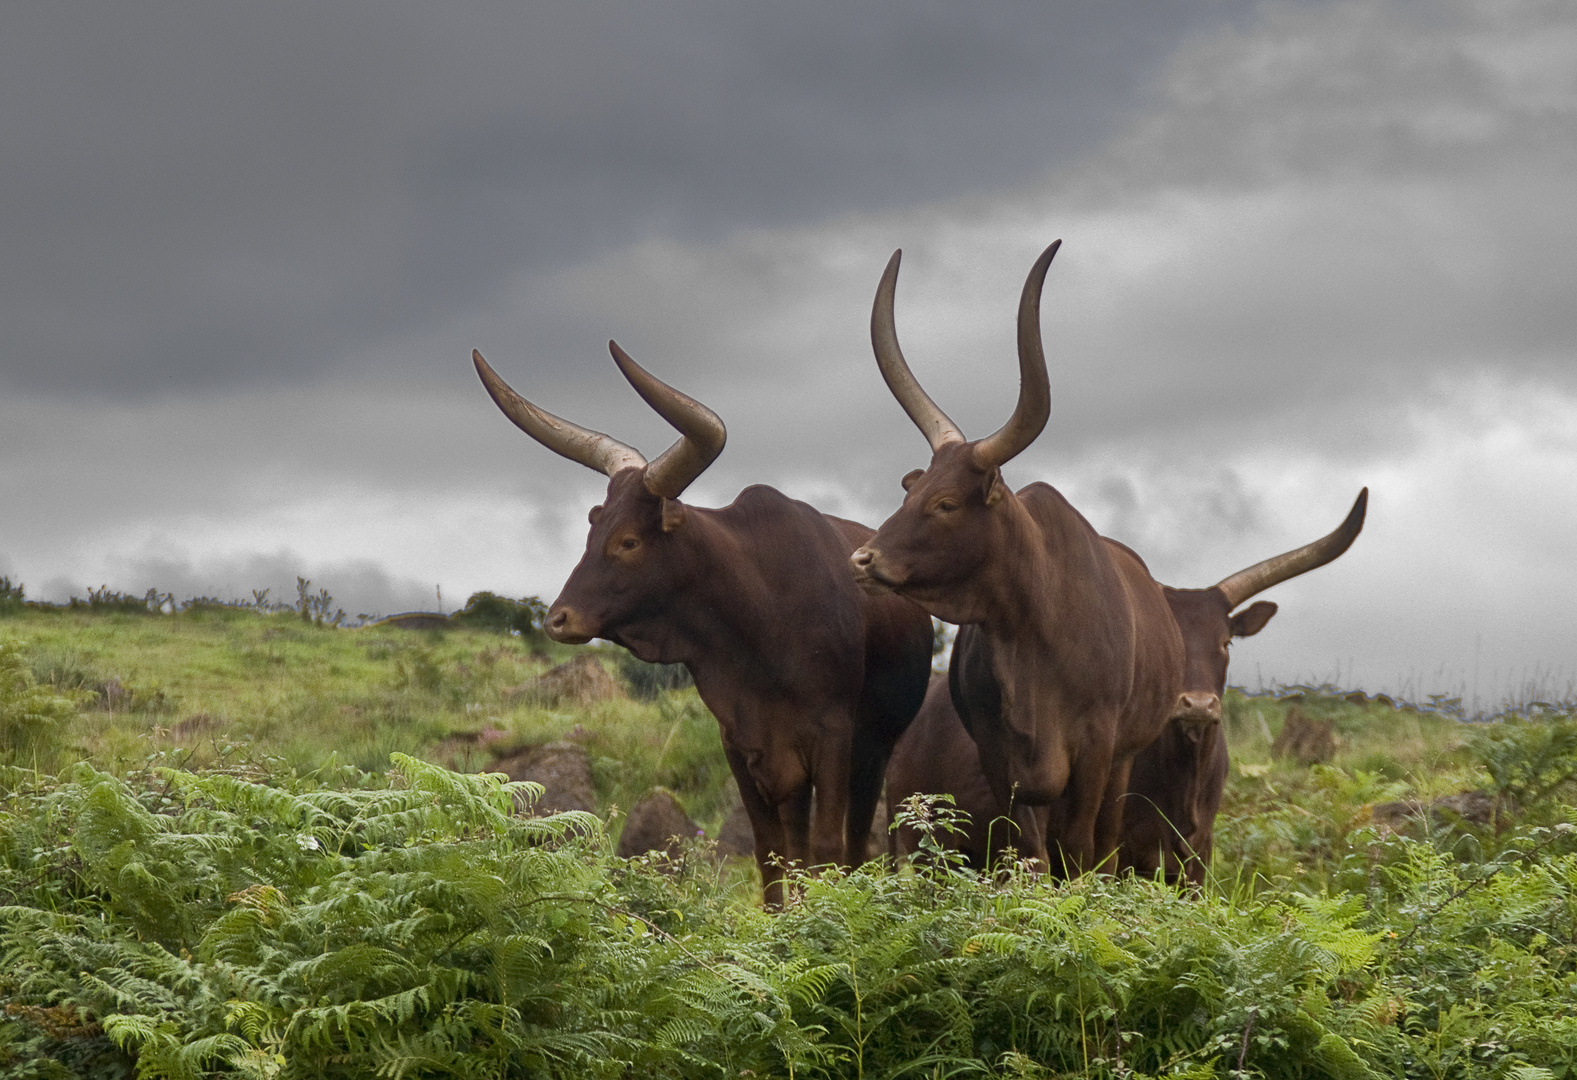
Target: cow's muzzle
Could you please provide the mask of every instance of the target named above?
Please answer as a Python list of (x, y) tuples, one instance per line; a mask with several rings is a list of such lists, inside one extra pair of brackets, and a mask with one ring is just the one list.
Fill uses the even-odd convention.
[(585, 644), (597, 635), (584, 617), (573, 608), (566, 605), (555, 605), (550, 611), (544, 623), (544, 629), (548, 636), (557, 642), (568, 644)]
[(1185, 723), (1202, 724), (1220, 721), (1222, 714), (1221, 696), (1213, 692), (1183, 692), (1179, 697), (1174, 707), (1173, 718)]
[(866, 546), (858, 549), (850, 555), (850, 563), (856, 582), (861, 589), (871, 594), (881, 594), (893, 591), (900, 583), (885, 572), (881, 562), (880, 552), (873, 548)]

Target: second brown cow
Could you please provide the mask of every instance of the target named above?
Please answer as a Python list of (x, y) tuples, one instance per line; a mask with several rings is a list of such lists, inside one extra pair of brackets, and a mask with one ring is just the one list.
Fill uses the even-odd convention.
[[(1206, 589), (1162, 589), (1185, 644), (1183, 688), (1159, 737), (1135, 757), (1124, 796), (1118, 866), (1149, 877), (1160, 871), (1169, 881), (1203, 879), (1213, 848), (1213, 828), (1230, 762), (1221, 721), (1230, 641), (1259, 633), (1276, 613), (1277, 605), (1262, 600), (1234, 614), (1234, 609), (1261, 591), (1330, 562), (1345, 552), (1363, 528), (1368, 494), (1364, 488), (1341, 526), (1320, 540), (1252, 566)], [(970, 816), (970, 824), (950, 841), (977, 869), (992, 864), (1005, 846), (1019, 846), (1005, 808), (993, 799), (973, 743), (942, 677), (936, 677), (914, 722), (895, 750), (888, 774), (889, 817), (911, 794), (947, 794)], [(898, 830), (892, 850), (897, 854), (916, 850), (913, 830)], [(960, 630), (961, 648), (968, 650), (973, 627)], [(1049, 828), (1048, 808), (1041, 811), (1042, 828)]]

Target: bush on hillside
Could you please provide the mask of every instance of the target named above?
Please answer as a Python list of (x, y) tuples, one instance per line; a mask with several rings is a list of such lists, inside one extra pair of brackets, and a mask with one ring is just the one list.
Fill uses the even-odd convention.
[(53, 769), (60, 754), (59, 729), (76, 714), (76, 703), (70, 698), (56, 693), (52, 688), (38, 684), (30, 667), (23, 655), (21, 644), (13, 639), (2, 639), (0, 643), (0, 764)]
[(145, 615), (162, 613), (166, 604), (173, 604), (173, 598), (151, 587), (142, 597), (110, 589), (106, 584), (95, 589), (90, 587), (87, 599), (72, 596), (65, 607), (72, 611), (85, 611), (97, 614), (130, 614)]
[(680, 664), (653, 664), (644, 662), (626, 650), (621, 649), (618, 653), (617, 665), (619, 674), (628, 687), (632, 697), (644, 701), (652, 701), (665, 691), (681, 689), (695, 685), (687, 668)]
[(1577, 717), (1569, 715), (1536, 719), (1511, 718), (1473, 730), (1468, 740), (1476, 757), (1490, 777), (1500, 816), (1515, 813), (1525, 819), (1532, 817), (1543, 823), (1577, 800)]
[(498, 632), (513, 632), (535, 640), (543, 640), (542, 626), (547, 614), (547, 605), (538, 597), (530, 596), (515, 600), (486, 590), (471, 595), (462, 609), (450, 615), (451, 621), (465, 626)]

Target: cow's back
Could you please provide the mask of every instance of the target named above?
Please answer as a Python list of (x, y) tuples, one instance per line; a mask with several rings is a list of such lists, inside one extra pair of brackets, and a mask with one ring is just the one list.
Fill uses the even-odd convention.
[(745, 487), (730, 506), (708, 513), (735, 538), (743, 558), (747, 552), (763, 594), (738, 600), (760, 608), (758, 653), (775, 655), (798, 676), (810, 667), (822, 667), (859, 681), (861, 710), (889, 743), (900, 735), (921, 703), (931, 663), (931, 626), (929, 617), (911, 602), (895, 596), (869, 596), (856, 586), (848, 564), (848, 555), (873, 532), (859, 523), (827, 515), (768, 486)]
[(764, 664), (788, 667), (798, 681), (812, 664), (860, 678), (863, 666), (866, 626), (864, 599), (848, 571), (844, 537), (832, 520), (807, 504), (788, 497), (768, 486), (747, 486), (728, 507), (708, 512), (735, 547), (727, 555), (748, 564), (749, 573), (729, 603), (738, 606), (736, 625), (747, 630), (752, 650)]

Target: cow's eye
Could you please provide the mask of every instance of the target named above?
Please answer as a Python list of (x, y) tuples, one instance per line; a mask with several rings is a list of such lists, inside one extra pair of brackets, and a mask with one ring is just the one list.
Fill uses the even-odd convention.
[(959, 505), (956, 500), (949, 498), (945, 498), (940, 500), (934, 505), (934, 509), (940, 513), (948, 514), (958, 511)]
[(631, 551), (638, 547), (640, 543), (639, 539), (632, 535), (626, 535), (620, 542), (621, 549), (627, 551)]

